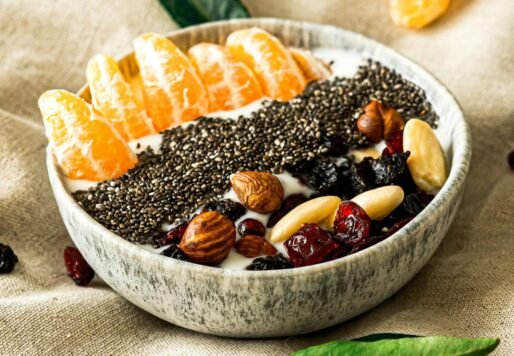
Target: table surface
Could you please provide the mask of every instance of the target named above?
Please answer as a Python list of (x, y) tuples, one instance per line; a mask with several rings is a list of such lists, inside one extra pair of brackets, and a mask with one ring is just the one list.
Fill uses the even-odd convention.
[(353, 320), (314, 334), (283, 339), (261, 340), (243, 340), (220, 338), (192, 332), (159, 320), (125, 301), (100, 280), (85, 288), (75, 286), (64, 274), (62, 251), (71, 242), (61, 221), (47, 180), (44, 162), (46, 139), (37, 106), (37, 98), (45, 89), (60, 88), (76, 91), (84, 81), (87, 60), (97, 52), (116, 56), (130, 50), (132, 40), (143, 31), (167, 32), (177, 28), (155, 0), (133, 1), (1, 0), (0, 6), (0, 153), (0, 242), (12, 245), (20, 260), (14, 272), (0, 277), (0, 354), (12, 355), (71, 354), (184, 354), (215, 355), (258, 354), (281, 355), (311, 345), (340, 338), (350, 338), (378, 332), (399, 332), (422, 335), (448, 335), (468, 337), (500, 337), (502, 341), (496, 355), (514, 355), (514, 218), (514, 173), (507, 167), (506, 156), (514, 147), (514, 111), (512, 102), (514, 89), (514, 7), (511, 0), (453, 0), (449, 12), (431, 27), (415, 32), (395, 27), (388, 18), (386, 1), (380, 0), (361, 1), (339, 0), (311, 1), (262, 0), (244, 1), (254, 16), (283, 17), (337, 25), (364, 34), (396, 49), (418, 62), (446, 84), (462, 105), (473, 134), (473, 159), (461, 208), (443, 243), (425, 268), (399, 292), (381, 305)]

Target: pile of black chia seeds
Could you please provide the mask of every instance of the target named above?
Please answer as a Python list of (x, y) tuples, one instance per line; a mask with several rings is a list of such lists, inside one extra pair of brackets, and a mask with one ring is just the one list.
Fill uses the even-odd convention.
[(399, 111), (405, 119), (420, 118), (433, 125), (437, 125), (437, 116), (426, 99), (424, 91), (398, 74), (376, 62), (369, 61), (366, 65), (361, 66), (355, 76), (311, 83), (302, 94), (288, 102), (269, 101), (250, 115), (237, 120), (216, 118), (200, 118), (193, 124), (182, 127), (176, 127), (163, 132), (163, 140), (160, 153), (154, 153), (149, 149), (138, 156), (140, 161), (136, 167), (118, 179), (103, 182), (92, 188), (74, 193), (75, 200), (96, 220), (115, 233), (132, 242), (150, 243), (162, 234), (163, 223), (172, 224), (186, 218), (205, 203), (219, 199), (230, 189), (229, 175), (242, 170), (270, 171), (277, 174), (283, 171), (283, 167), (319, 157), (327, 151), (325, 144), (327, 137), (336, 137), (350, 147), (368, 145), (367, 141), (358, 131), (355, 123), (363, 107), (373, 98), (378, 99)]

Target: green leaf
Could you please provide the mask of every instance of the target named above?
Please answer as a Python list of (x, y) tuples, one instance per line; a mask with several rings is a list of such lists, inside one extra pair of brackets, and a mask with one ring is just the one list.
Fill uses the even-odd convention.
[(248, 18), (250, 15), (246, 7), (242, 4), (240, 0), (159, 0), (162, 5), (176, 23), (181, 27), (185, 27), (211, 21), (239, 18)]
[(411, 337), (403, 335), (393, 334), (384, 334), (389, 336), (376, 341), (344, 341), (346, 340), (335, 341), (311, 347), (292, 353), (295, 356), (358, 355), (390, 355), (401, 356), (405, 355), (436, 356), (455, 355), (478, 356), (486, 355), (493, 351), (499, 343), (499, 339), (487, 338), (480, 338), (470, 339), (438, 336), (432, 337)]

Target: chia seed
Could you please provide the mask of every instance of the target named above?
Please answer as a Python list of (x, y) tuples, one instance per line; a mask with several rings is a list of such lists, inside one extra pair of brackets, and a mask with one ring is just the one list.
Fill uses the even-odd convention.
[(437, 124), (437, 117), (426, 98), (423, 90), (377, 62), (369, 61), (366, 65), (361, 66), (355, 76), (311, 83), (302, 94), (287, 102), (268, 101), (258, 110), (247, 116), (241, 116), (237, 120), (203, 117), (188, 125), (175, 127), (164, 131), (160, 153), (155, 153), (149, 148), (138, 155), (139, 161), (137, 166), (118, 179), (99, 183), (94, 187), (87, 190), (78, 191), (73, 194), (78, 203), (96, 220), (115, 233), (132, 242), (153, 243), (154, 239), (162, 235), (162, 225), (176, 223), (187, 218), (201, 206), (220, 199), (230, 187), (229, 175), (238, 171), (245, 170), (283, 172), (285, 166), (292, 166), (315, 159), (330, 153), (332, 149), (326, 146), (326, 142), (335, 139), (343, 145), (351, 147), (364, 146), (370, 144), (355, 127), (362, 108), (372, 98), (377, 99), (394, 108), (406, 119), (416, 117), (426, 121), (433, 126)]

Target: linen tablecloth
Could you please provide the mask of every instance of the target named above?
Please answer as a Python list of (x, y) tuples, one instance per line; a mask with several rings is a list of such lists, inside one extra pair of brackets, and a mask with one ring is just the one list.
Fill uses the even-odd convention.
[(0, 0), (0, 242), (12, 245), (20, 260), (12, 274), (0, 276), (0, 354), (10, 355), (81, 354), (159, 355), (163, 354), (228, 355), (281, 355), (311, 345), (339, 338), (351, 338), (377, 332), (400, 332), (423, 335), (484, 336), (502, 338), (497, 355), (514, 355), (514, 175), (506, 163), (507, 153), (514, 148), (514, 6), (511, 0), (453, 0), (449, 11), (441, 20), (424, 30), (415, 32), (395, 27), (387, 15), (387, 1), (313, 0), (245, 0), (253, 16), (283, 17), (337, 25), (364, 34), (396, 49), (417, 61), (445, 83), (463, 107), (473, 135), (473, 159), (461, 208), (448, 234), (432, 259), (410, 283), (383, 304), (353, 320), (311, 335), (269, 340), (240, 340), (214, 337), (186, 330), (157, 319), (127, 302), (98, 279), (86, 288), (77, 287), (65, 274), (62, 256), (64, 247), (71, 244), (56, 207), (48, 181), (44, 162), (46, 141), (36, 99), (45, 89), (60, 88), (76, 91), (85, 81), (85, 67), (89, 58), (99, 52), (117, 56), (130, 50), (132, 40), (145, 30), (165, 33), (177, 28), (156, 0), (87, 0)]

